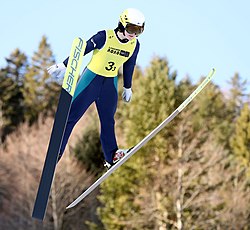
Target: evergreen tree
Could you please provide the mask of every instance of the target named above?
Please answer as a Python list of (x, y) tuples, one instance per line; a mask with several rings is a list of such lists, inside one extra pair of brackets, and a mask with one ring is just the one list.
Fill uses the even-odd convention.
[(230, 140), (231, 147), (233, 152), (235, 155), (240, 161), (243, 166), (249, 168), (250, 164), (250, 107), (248, 103), (245, 103), (241, 111), (239, 116), (236, 121), (234, 134)]
[(18, 49), (16, 49), (11, 53), (10, 57), (6, 58), (7, 66), (0, 70), (0, 95), (3, 124), (2, 129), (2, 134), (1, 138), (4, 139), (4, 137), (15, 129), (24, 119), (23, 86), (23, 80), (25, 72), (27, 65), (27, 56)]
[(43, 36), (38, 48), (38, 51), (34, 53), (32, 58), (32, 62), (25, 75), (24, 87), (23, 91), (25, 107), (26, 111), (25, 112), (26, 119), (31, 123), (32, 123), (38, 119), (39, 114), (47, 115), (50, 111), (55, 109), (55, 105), (57, 104), (57, 100), (59, 95), (60, 86), (51, 80), (51, 79), (47, 72), (47, 68), (55, 62), (50, 46), (47, 41), (47, 37)]
[[(236, 74), (231, 78), (229, 82), (230, 86), (229, 96), (228, 96), (226, 104), (227, 110), (227, 117), (226, 119), (229, 123), (227, 128), (228, 132), (228, 136), (227, 137), (229, 142), (231, 136), (233, 135), (235, 128), (235, 121), (239, 115), (245, 101), (247, 97), (246, 94), (246, 87), (247, 81), (242, 79), (238, 73), (234, 73)], [(228, 142), (227, 144), (229, 146), (228, 149), (230, 149), (230, 145)]]
[(230, 79), (229, 83), (231, 87), (230, 89), (230, 93), (228, 103), (229, 110), (231, 114), (231, 120), (233, 121), (239, 114), (241, 110), (242, 106), (244, 102), (244, 98), (246, 95), (246, 87), (247, 81), (242, 79), (238, 73), (234, 73), (236, 74)]

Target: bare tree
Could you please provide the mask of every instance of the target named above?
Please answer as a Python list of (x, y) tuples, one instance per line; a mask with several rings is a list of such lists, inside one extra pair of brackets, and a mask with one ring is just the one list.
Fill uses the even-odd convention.
[[(65, 225), (74, 230), (73, 226), (84, 226), (84, 221), (94, 217), (95, 210), (88, 208), (91, 201), (96, 205), (95, 197), (90, 197), (80, 204), (76, 208), (66, 212), (65, 208), (84, 188), (90, 184), (94, 176), (86, 172), (83, 165), (76, 160), (73, 153), (70, 153), (69, 148), (66, 149), (64, 156), (57, 167), (46, 215), (43, 224), (31, 218), (31, 215), (44, 161), (50, 135), (53, 119), (49, 118), (44, 121), (40, 120), (37, 124), (31, 127), (27, 124), (23, 124), (16, 132), (8, 136), (6, 140), (6, 148), (0, 148), (0, 229), (30, 229), (34, 230), (39, 229), (64, 229)], [(76, 142), (78, 134), (82, 133), (82, 128), (83, 120), (75, 130), (75, 134), (70, 141), (70, 145)]]

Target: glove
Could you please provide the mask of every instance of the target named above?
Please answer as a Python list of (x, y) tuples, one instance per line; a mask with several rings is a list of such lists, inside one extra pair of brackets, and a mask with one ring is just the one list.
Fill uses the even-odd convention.
[(60, 64), (55, 64), (51, 66), (47, 69), (48, 72), (52, 77), (53, 78), (57, 81), (61, 82), (63, 80), (66, 70), (66, 68), (64, 64), (62, 63), (58, 63)]
[(127, 102), (127, 103), (131, 101), (132, 96), (132, 92), (131, 88), (128, 88), (128, 89), (124, 87), (123, 86), (123, 90), (122, 97), (123, 101)]

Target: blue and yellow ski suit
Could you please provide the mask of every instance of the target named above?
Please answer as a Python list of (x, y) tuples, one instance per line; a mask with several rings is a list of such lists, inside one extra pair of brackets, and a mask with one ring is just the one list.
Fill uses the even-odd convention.
[[(70, 135), (75, 125), (92, 103), (95, 102), (99, 117), (101, 126), (100, 138), (105, 160), (111, 164), (113, 163), (113, 156), (118, 148), (115, 133), (115, 122), (114, 117), (117, 107), (118, 94), (117, 91), (118, 70), (123, 65), (123, 84), (125, 88), (131, 88), (132, 82), (132, 77), (136, 60), (140, 45), (138, 40), (136, 38), (129, 41), (127, 40), (120, 40), (117, 35), (117, 29), (113, 30), (106, 30), (100, 31), (88, 40), (84, 55), (85, 55), (93, 50), (93, 56), (89, 63), (83, 72), (78, 82), (72, 103), (59, 155), (59, 159), (60, 159), (64, 151)], [(68, 58), (64, 62), (65, 66), (67, 66)]]

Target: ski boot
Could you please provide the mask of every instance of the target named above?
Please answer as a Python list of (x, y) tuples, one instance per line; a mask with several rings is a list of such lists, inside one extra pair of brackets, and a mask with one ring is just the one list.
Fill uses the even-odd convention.
[(105, 161), (105, 162), (104, 166), (108, 168), (109, 169), (120, 160), (131, 150), (129, 149), (119, 149), (114, 153), (113, 160), (113, 164), (108, 163), (110, 162)]

